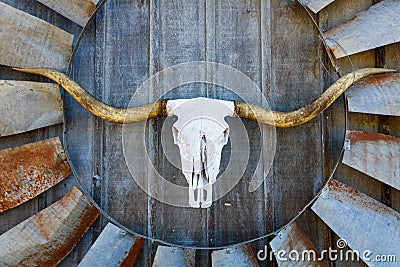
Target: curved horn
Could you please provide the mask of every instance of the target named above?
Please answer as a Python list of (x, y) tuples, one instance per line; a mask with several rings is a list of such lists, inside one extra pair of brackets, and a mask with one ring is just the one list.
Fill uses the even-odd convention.
[(69, 77), (61, 72), (49, 69), (23, 69), (13, 68), (14, 70), (44, 76), (54, 81), (64, 88), (73, 98), (94, 115), (108, 121), (118, 123), (130, 123), (142, 121), (153, 118), (156, 118), (160, 116), (167, 116), (167, 100), (163, 100), (137, 107), (123, 108), (114, 107), (106, 104), (98, 100)]
[(259, 106), (235, 101), (235, 116), (252, 120), (261, 123), (284, 128), (296, 126), (300, 125), (309, 121), (317, 116), (326, 109), (343, 93), (353, 84), (357, 81), (372, 74), (377, 74), (389, 72), (396, 72), (396, 70), (377, 68), (365, 68), (350, 73), (339, 79), (325, 91), (321, 95), (319, 98), (304, 107), (294, 111), (288, 112), (284, 112), (276, 111), (260, 107)]
[[(325, 110), (344, 92), (354, 83), (359, 80), (372, 74), (377, 74), (389, 72), (396, 72), (396, 70), (376, 68), (367, 68), (355, 71), (346, 75), (338, 80), (323, 93), (320, 97), (310, 104), (295, 111), (289, 112), (280, 112), (241, 102), (235, 101), (235, 116), (256, 121), (256, 122), (284, 128), (297, 126), (309, 121)], [(120, 123), (129, 123), (141, 121), (162, 116), (168, 116), (167, 105), (167, 100), (162, 100), (142, 106), (126, 108), (119, 108), (110, 106), (98, 100), (65, 74), (51, 69), (22, 69), (14, 68), (15, 70), (44, 76), (56, 82), (75, 98), (78, 102), (94, 115), (111, 122)]]

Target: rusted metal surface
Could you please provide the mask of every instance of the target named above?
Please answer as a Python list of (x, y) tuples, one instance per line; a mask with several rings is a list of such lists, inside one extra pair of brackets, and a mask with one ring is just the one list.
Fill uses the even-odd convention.
[(78, 188), (74, 187), (62, 199), (11, 229), (0, 236), (0, 266), (56, 266), (75, 246), (99, 215), (99, 211), (95, 207), (90, 204), (86, 198)]
[(0, 64), (8, 66), (37, 68), (44, 67), (53, 68), (61, 70), (65, 70), (68, 66), (68, 62), (72, 52), (73, 35), (66, 32), (61, 29), (50, 24), (31, 15), (14, 8), (0, 1)]
[(133, 236), (127, 233), (118, 227), (110, 223), (109, 222), (78, 266), (83, 267), (101, 266), (105, 267), (126, 266), (133, 266), (139, 253), (145, 239)]
[(353, 131), (348, 131), (347, 134), (348, 146), (344, 154), (342, 162), (347, 165), (372, 177), (397, 189), (400, 190), (400, 140), (391, 136), (377, 133)]
[(325, 33), (326, 43), (337, 58), (341, 58), (350, 55), (369, 50), (386, 45), (398, 42), (400, 41), (400, 1), (385, 0), (374, 5), (364, 12), (344, 23)]
[(300, 2), (301, 2), (305, 5), (311, 10), (315, 13), (317, 13), (324, 8), (336, 0), (300, 0)]
[[(311, 208), (339, 237), (345, 240), (350, 248), (360, 253), (360, 259), (364, 261), (368, 266), (382, 266), (382, 262), (374, 261), (375, 257), (379, 255), (391, 256), (395, 256), (398, 262), (400, 258), (400, 214), (392, 209), (360, 192), (342, 183), (332, 179), (323, 190), (321, 195)], [(364, 251), (371, 251), (371, 254), (363, 255)]]
[(349, 110), (351, 112), (355, 112), (373, 114), (383, 115), (400, 116), (400, 74), (388, 74), (386, 75), (380, 75), (368, 77), (354, 85), (347, 93), (347, 98)]
[(81, 26), (84, 27), (88, 21), (91, 15), (94, 11), (99, 0), (70, 0), (66, 1), (62, 0), (36, 0), (45, 5), (71, 20)]
[(7, 149), (0, 151), (0, 213), (17, 206), (37, 196), (61, 181), (69, 175), (71, 171), (59, 138), (58, 137), (29, 144), (19, 147)]
[(31, 82), (22, 81), (0, 80), (0, 115), (0, 136), (4, 136), (16, 134), (52, 125), (63, 123), (63, 107), (59, 87), (55, 84)]
[[(281, 257), (276, 257), (277, 262), (280, 267), (285, 266), (289, 267), (302, 266), (312, 266), (329, 267), (328, 263), (325, 260), (321, 259), (321, 256), (315, 247), (306, 235), (301, 229), (296, 222), (294, 222), (278, 233), (278, 234), (270, 243), (272, 250), (275, 251), (275, 255), (280, 251), (285, 251), (285, 255), (280, 255)], [(288, 255), (292, 255), (291, 251), (295, 251), (299, 253), (299, 258), (291, 260), (290, 256)], [(304, 255), (304, 258), (302, 254), (306, 252), (308, 253)]]
[(259, 265), (250, 245), (248, 244), (244, 245), (222, 250), (213, 251), (211, 256), (212, 262), (212, 267), (223, 267), (227, 266), (244, 267), (255, 267)]
[(195, 267), (195, 250), (163, 246), (157, 246), (157, 251), (153, 263), (152, 267)]

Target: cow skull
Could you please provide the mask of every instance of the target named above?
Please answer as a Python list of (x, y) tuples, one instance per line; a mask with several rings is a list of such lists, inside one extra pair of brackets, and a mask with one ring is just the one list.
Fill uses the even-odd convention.
[(224, 119), (227, 116), (233, 116), (234, 112), (234, 105), (232, 101), (226, 101), (203, 98), (190, 99), (170, 100), (167, 105), (168, 114), (176, 115), (178, 119), (173, 126), (173, 130), (174, 143), (179, 146), (180, 151), (182, 172), (186, 178), (189, 185), (189, 206), (196, 208), (207, 208), (211, 206), (212, 202), (212, 184), (216, 181), (219, 171), (222, 149), (228, 143), (229, 130), (229, 126)]

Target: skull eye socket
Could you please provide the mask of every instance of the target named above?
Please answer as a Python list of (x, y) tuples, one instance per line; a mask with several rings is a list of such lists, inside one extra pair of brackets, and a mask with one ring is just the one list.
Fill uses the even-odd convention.
[(222, 137), (223, 144), (227, 144), (228, 143), (229, 133), (229, 128), (228, 128), (224, 130), (223, 135), (223, 139)]
[(178, 144), (179, 140), (178, 139), (178, 134), (179, 132), (177, 128), (173, 126), (172, 125), (172, 129), (174, 141), (175, 144)]

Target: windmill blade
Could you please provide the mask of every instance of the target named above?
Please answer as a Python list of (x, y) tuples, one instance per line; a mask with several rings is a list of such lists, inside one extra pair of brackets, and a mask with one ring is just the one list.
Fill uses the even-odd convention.
[(397, 189), (400, 190), (400, 139), (395, 138), (387, 135), (377, 133), (354, 131), (347, 131), (347, 145), (342, 162), (347, 165), (372, 177)]
[(84, 27), (88, 21), (91, 15), (95, 10), (97, 4), (99, 0), (71, 0), (67, 1), (63, 0), (36, 0), (57, 12), (67, 18), (81, 26)]
[(400, 74), (391, 74), (387, 75), (377, 75), (368, 77), (356, 84), (348, 91), (346, 96), (347, 98), (349, 110), (351, 112), (366, 113), (371, 114), (395, 116), (400, 116)]
[(62, 199), (16, 226), (0, 236), (0, 266), (56, 266), (75, 246), (87, 230), (99, 215), (99, 211), (95, 207), (90, 204), (86, 198), (78, 188), (74, 187)]
[(157, 251), (153, 263), (152, 267), (165, 267), (176, 266), (195, 267), (195, 250), (163, 246), (157, 246)]
[(104, 267), (127, 266), (133, 266), (144, 242), (144, 239), (133, 236), (127, 233), (118, 227), (110, 223), (109, 222), (78, 266), (79, 267), (85, 267), (100, 266)]
[(71, 174), (71, 170), (67, 160), (59, 138), (50, 139), (29, 144), (19, 147), (7, 149), (0, 151), (0, 213), (13, 208), (33, 198), (47, 190), (58, 183)]
[(22, 81), (0, 80), (0, 114), (3, 114), (0, 118), (0, 137), (29, 131), (52, 125), (63, 123), (63, 107), (59, 87), (55, 84), (31, 82)]
[(341, 58), (350, 55), (369, 50), (386, 45), (398, 42), (400, 41), (400, 1), (394, 0), (384, 0), (374, 5), (364, 12), (338, 26), (324, 34), (327, 44), (337, 58)]
[(301, 3), (305, 5), (311, 10), (315, 13), (317, 13), (330, 4), (336, 0), (300, 0)]
[(233, 266), (238, 267), (258, 267), (259, 265), (250, 245), (246, 244), (247, 245), (239, 246), (227, 249), (214, 251), (212, 253), (212, 266), (215, 267)]
[[(360, 258), (369, 266), (382, 266), (382, 263), (374, 261), (376, 255), (395, 256), (398, 260), (400, 257), (400, 214), (392, 209), (344, 184), (332, 179), (323, 190), (321, 195), (311, 208), (339, 237), (345, 240), (350, 248), (359, 252)], [(364, 251), (371, 251), (372, 254), (365, 255)]]
[(14, 8), (0, 1), (0, 64), (2, 65), (25, 68), (52, 68), (61, 70), (65, 70), (68, 66), (68, 61), (71, 56), (72, 51), (73, 35), (70, 34), (50, 24), (31, 15)]
[[(270, 243), (270, 245), (275, 254), (281, 251), (285, 251), (285, 255), (284, 258), (276, 257), (277, 262), (280, 267), (312, 266), (329, 267), (328, 263), (324, 260), (318, 260), (322, 258), (321, 257), (316, 248), (301, 229), (296, 222), (293, 222), (280, 232)], [(299, 253), (299, 259), (292, 261), (288, 258), (292, 250)]]

